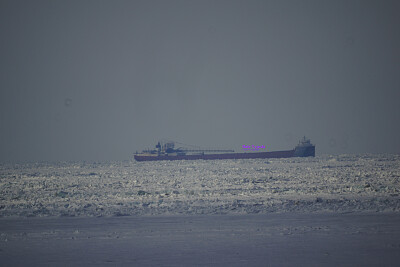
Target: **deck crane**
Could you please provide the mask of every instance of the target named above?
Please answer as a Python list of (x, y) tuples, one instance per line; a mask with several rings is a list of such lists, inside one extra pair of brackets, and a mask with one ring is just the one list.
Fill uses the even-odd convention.
[[(194, 153), (215, 152), (234, 152), (234, 150), (220, 149), (190, 149), (181, 147), (177, 148), (176, 149), (174, 144), (178, 142), (169, 141), (165, 142), (158, 142), (158, 143), (155, 147), (157, 148), (154, 150), (148, 151), (152, 154), (170, 154), (175, 153), (179, 155), (184, 155), (187, 153)], [(190, 146), (192, 145), (187, 145)]]

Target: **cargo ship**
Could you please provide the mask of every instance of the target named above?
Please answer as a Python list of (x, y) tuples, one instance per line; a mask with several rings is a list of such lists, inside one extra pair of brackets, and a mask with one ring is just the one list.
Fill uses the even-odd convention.
[(175, 148), (175, 142), (170, 141), (166, 142), (158, 142), (154, 149), (150, 150), (145, 150), (140, 153), (136, 153), (134, 156), (135, 160), (140, 161), (149, 161), (172, 160), (200, 160), (235, 159), (246, 159), (269, 158), (279, 158), (302, 157), (315, 157), (315, 145), (311, 144), (310, 139), (303, 137), (298, 144), (293, 150), (261, 152), (247, 152), (235, 153), (234, 150), (213, 150), (195, 149)]

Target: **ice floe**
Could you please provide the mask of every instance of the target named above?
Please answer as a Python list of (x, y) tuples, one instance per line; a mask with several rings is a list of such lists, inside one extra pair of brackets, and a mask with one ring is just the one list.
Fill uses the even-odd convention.
[(12, 164), (4, 164), (0, 166), (0, 216), (115, 216), (138, 215), (195, 214), (248, 214), (278, 212), (319, 212), (400, 211), (400, 155), (383, 155), (365, 154), (363, 155), (327, 155), (310, 158), (223, 160), (207, 161), (203, 160), (189, 161), (179, 161), (137, 162), (133, 161), (96, 163), (79, 162)]

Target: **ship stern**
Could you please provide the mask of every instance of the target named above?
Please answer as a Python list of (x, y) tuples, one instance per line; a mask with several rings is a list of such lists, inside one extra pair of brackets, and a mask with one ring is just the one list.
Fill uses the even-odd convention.
[(315, 157), (315, 145), (311, 144), (310, 140), (304, 137), (295, 148), (294, 155), (294, 157)]

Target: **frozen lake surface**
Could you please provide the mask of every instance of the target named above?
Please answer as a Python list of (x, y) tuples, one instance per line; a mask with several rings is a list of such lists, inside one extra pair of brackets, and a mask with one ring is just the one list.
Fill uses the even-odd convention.
[(308, 266), (397, 266), (400, 261), (400, 214), (377, 213), (373, 214), (320, 214), (273, 213), (260, 215), (219, 215), (112, 217), (90, 218), (34, 218), (16, 219), (6, 218), (0, 219), (1, 232), (0, 261), (3, 266), (54, 266), (58, 265), (69, 266), (97, 266), (101, 265), (122, 266)]
[(219, 266), (396, 266), (400, 259), (400, 155), (339, 155), (307, 158), (203, 161), (143, 162), (126, 161), (122, 162), (94, 163), (76, 162), (54, 163), (0, 164), (0, 261), (4, 266), (33, 265), (65, 265), (186, 266), (190, 265)]
[(182, 161), (137, 162), (133, 161), (110, 163), (42, 163), (11, 165), (1, 165), (0, 174), (0, 216), (20, 216), (24, 217), (39, 216), (105, 216), (150, 215), (207, 214), (251, 214), (277, 212), (365, 212), (400, 211), (400, 155), (340, 155), (338, 156), (321, 156), (313, 158), (265, 159), (244, 160)]

